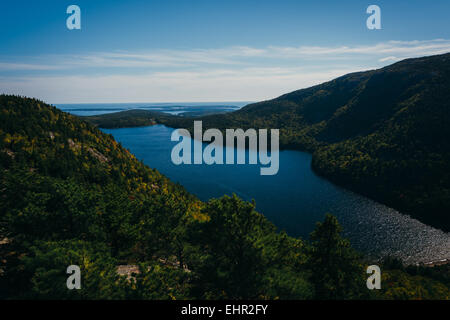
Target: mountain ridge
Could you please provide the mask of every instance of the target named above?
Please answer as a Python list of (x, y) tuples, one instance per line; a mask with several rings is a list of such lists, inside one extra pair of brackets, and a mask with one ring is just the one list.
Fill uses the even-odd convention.
[(249, 105), (230, 114), (202, 118), (204, 127), (212, 127), (219, 124), (221, 128), (240, 124), (245, 127), (280, 127), (280, 146), (313, 152), (312, 166), (315, 172), (339, 184), (389, 205), (445, 231), (450, 231), (450, 178), (449, 173), (450, 145), (447, 139), (450, 135), (450, 53), (435, 56), (407, 59), (380, 69), (348, 74), (317, 86), (291, 92), (271, 100)]

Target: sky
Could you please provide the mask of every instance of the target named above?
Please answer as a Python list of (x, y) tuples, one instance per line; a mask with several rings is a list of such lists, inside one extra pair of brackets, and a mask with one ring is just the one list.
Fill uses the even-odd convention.
[[(327, 81), (350, 72), (379, 68), (406, 58), (450, 52), (450, 0), (422, 1), (377, 1), (343, 0), (337, 1), (267, 0), (249, 1), (150, 0), (144, 1), (85, 0), (25, 1), (2, 1), (0, 11), (0, 93), (16, 94), (38, 98), (52, 104), (77, 103), (257, 101), (273, 98), (288, 92)], [(369, 30), (366, 25), (368, 6), (375, 4), (381, 8), (381, 30)], [(66, 25), (67, 9), (71, 5), (78, 5), (81, 10), (81, 30), (69, 30)]]

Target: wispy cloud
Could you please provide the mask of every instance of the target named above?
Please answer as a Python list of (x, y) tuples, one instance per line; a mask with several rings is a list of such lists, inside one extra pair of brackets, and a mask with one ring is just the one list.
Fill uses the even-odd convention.
[(51, 65), (39, 64), (16, 63), (4, 63), (0, 62), (0, 70), (10, 70), (14, 71), (15, 70), (19, 71), (24, 70), (36, 70), (40, 71), (45, 70), (59, 70), (63, 68), (60, 66)]
[(305, 87), (329, 80), (346, 73), (356, 71), (352, 69), (336, 69), (324, 71), (305, 72), (301, 69), (289, 68), (244, 68), (239, 70), (219, 69), (204, 71), (183, 71), (159, 72), (137, 75), (107, 75), (87, 76), (83, 75), (34, 77), (0, 78), (0, 88), (6, 88), (5, 92), (13, 94), (24, 94), (55, 103), (75, 102), (79, 103), (88, 102), (114, 102), (183, 101), (242, 101), (268, 99), (299, 88)]
[(445, 53), (450, 51), (450, 40), (442, 39), (434, 39), (436, 40), (410, 41), (390, 41), (373, 45), (355, 46), (324, 47), (312, 46), (288, 47), (270, 47), (269, 54), (279, 57), (284, 56), (285, 58), (290, 57), (317, 56), (340, 55), (346, 55), (351, 57), (351, 55), (369, 55), (373, 56), (377, 55), (394, 54), (403, 57), (407, 57), (423, 55), (429, 55)]
[(389, 57), (382, 58), (377, 61), (382, 62), (393, 62), (401, 60), (402, 59), (394, 56), (387, 56)]
[(288, 47), (270, 46), (263, 48), (255, 48), (242, 46), (214, 49), (168, 50), (154, 50), (150, 52), (100, 52), (88, 54), (84, 54), (34, 57), (34, 60), (46, 62), (41, 64), (35, 62), (0, 62), (0, 70), (58, 70), (86, 68), (170, 68), (195, 67), (213, 65), (237, 66), (267, 63), (271, 65), (294, 60), (300, 62), (304, 59), (327, 59), (352, 60), (356, 57), (362, 59), (370, 57), (381, 62), (394, 61), (412, 57), (450, 52), (450, 40), (442, 39), (408, 41), (390, 41), (371, 45), (357, 46), (338, 46), (334, 47), (320, 46), (310, 46)]
[(271, 46), (260, 48), (241, 46), (207, 49), (173, 50), (154, 50), (147, 52), (130, 52), (124, 51), (66, 55), (54, 55), (13, 59), (0, 57), (0, 71), (6, 71), (0, 79), (0, 91), (5, 92), (33, 96), (52, 102), (165, 101), (182, 101), (255, 100), (271, 98), (290, 91), (320, 83), (350, 72), (376, 68), (407, 58), (450, 52), (450, 40), (442, 39), (435, 40), (391, 41), (371, 45), (349, 46), (309, 46), (289, 47)]

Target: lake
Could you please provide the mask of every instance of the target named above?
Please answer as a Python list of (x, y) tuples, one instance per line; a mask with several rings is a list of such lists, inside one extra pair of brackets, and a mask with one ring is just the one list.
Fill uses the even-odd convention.
[(344, 229), (344, 236), (350, 239), (353, 247), (374, 259), (389, 255), (401, 258), (406, 263), (415, 263), (433, 261), (450, 258), (450, 234), (428, 226), (393, 209), (341, 188), (314, 174), (311, 168), (311, 155), (303, 152), (293, 151), (280, 151), (280, 165), (278, 174), (271, 176), (260, 176), (260, 165), (174, 165), (171, 160), (171, 150), (176, 143), (169, 139), (174, 129), (161, 125), (147, 127), (112, 129), (103, 129), (104, 132), (112, 134), (114, 138), (150, 167), (155, 168), (175, 182), (179, 182), (189, 191), (205, 201), (211, 198), (234, 193), (246, 200), (255, 199), (257, 211), (261, 212), (281, 230), (285, 230), (290, 236), (298, 236), (307, 239), (316, 222), (322, 220), (327, 212), (336, 216)]

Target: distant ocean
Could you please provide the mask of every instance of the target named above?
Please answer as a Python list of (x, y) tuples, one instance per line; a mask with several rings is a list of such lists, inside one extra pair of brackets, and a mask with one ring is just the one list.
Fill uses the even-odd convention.
[(136, 109), (164, 112), (169, 114), (178, 115), (187, 112), (202, 112), (207, 110), (210, 111), (225, 112), (237, 110), (252, 102), (179, 102), (175, 103), (101, 103), (65, 104), (55, 104), (55, 106), (64, 111), (75, 115), (86, 116), (110, 113)]

